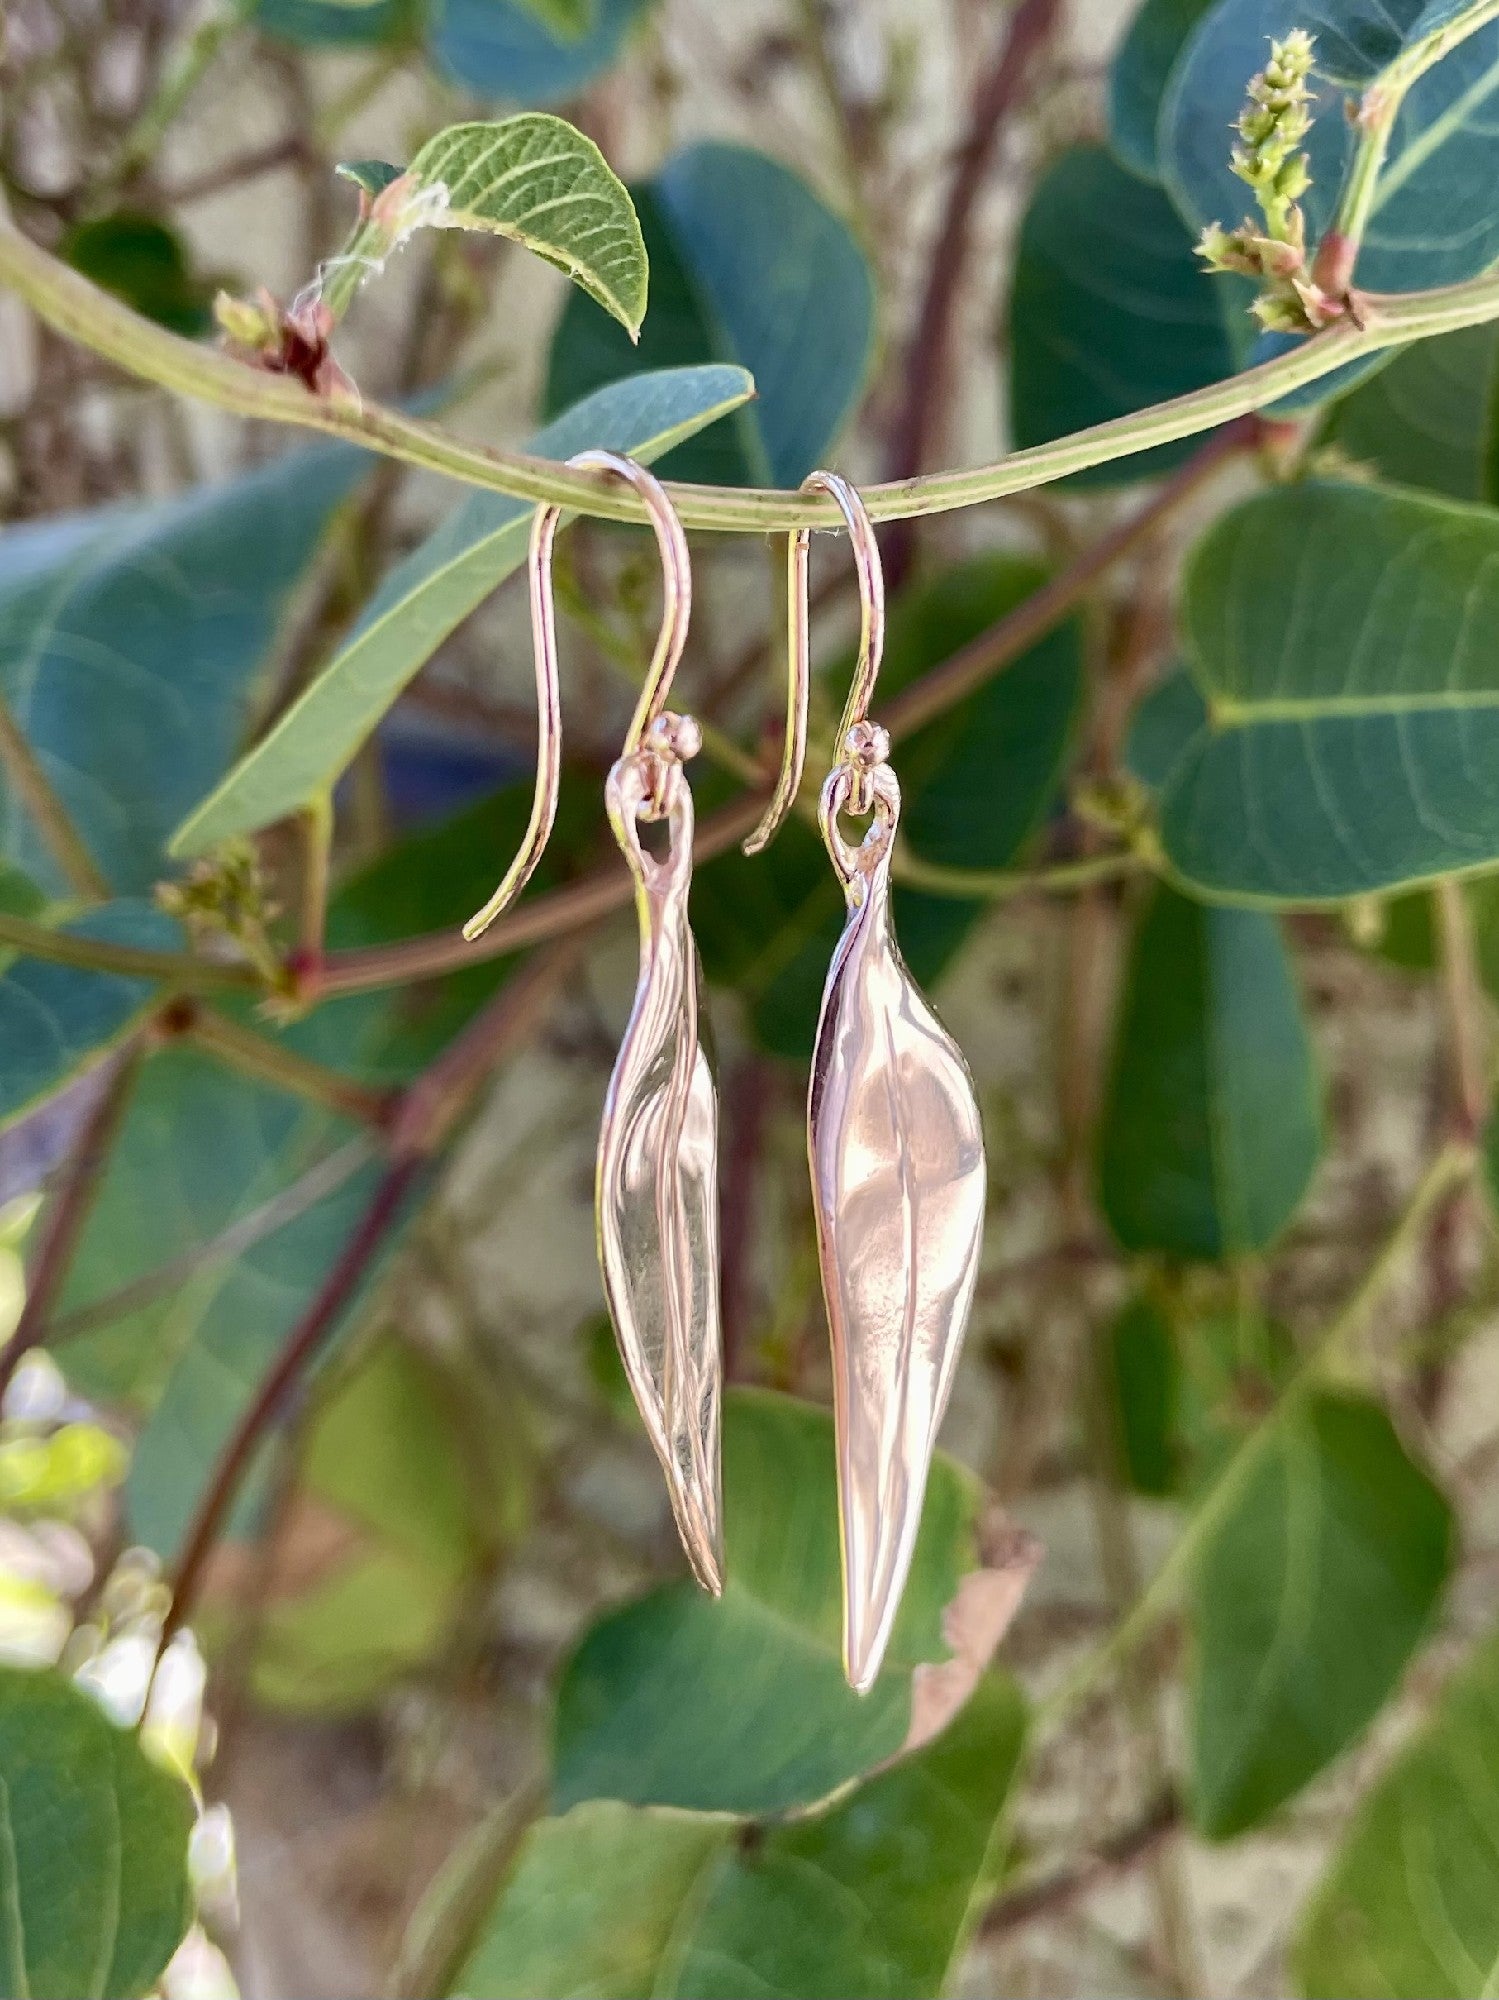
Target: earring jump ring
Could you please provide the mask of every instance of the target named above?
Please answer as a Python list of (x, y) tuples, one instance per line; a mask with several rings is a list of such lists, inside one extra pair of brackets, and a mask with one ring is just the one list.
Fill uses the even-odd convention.
[[(528, 553), (529, 592), (538, 716), (537, 769), (531, 814), (519, 849), (491, 899), (462, 927), (465, 940), (475, 941), (524, 888), (537, 867), (553, 829), (560, 790), (561, 756), (561, 703), (553, 580), (554, 544), (563, 509), (553, 504), (538, 508), (533, 520)], [(600, 448), (584, 451), (566, 461), (568, 469), (598, 471), (628, 482), (645, 504), (656, 538), (663, 574), (663, 611), (660, 629), (647, 676), (627, 733), (623, 754), (636, 752), (664, 715), (667, 698), (686, 643), (692, 604), (691, 566), (685, 530), (663, 485), (644, 466), (624, 455)]]

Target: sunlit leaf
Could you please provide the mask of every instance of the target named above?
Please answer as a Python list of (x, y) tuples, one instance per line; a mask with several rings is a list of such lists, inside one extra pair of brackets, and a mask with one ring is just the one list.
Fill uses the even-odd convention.
[(469, 123), (448, 127), (424, 143), (406, 170), (413, 209), (429, 194), (441, 190), (440, 205), (430, 208), (427, 219), (437, 226), (479, 230), (509, 237), (560, 268), (634, 337), (646, 312), (648, 269), (640, 228), (629, 195), (594, 142), (563, 119), (533, 111), (496, 123)]
[(182, 1780), (148, 1758), (137, 1735), (112, 1723), (91, 1697), (57, 1673), (0, 1666), (0, 1979), (6, 1992), (30, 2000), (135, 2000), (153, 1986), (186, 1931), (192, 1908), (186, 1848), (195, 1806)]

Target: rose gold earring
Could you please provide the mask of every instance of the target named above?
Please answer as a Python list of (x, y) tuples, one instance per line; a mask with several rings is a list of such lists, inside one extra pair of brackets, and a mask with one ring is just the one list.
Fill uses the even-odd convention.
[[(634, 876), (640, 932), (640, 969), (634, 1003), (608, 1090), (597, 1156), (595, 1223), (604, 1289), (627, 1377), (664, 1472), (679, 1533), (696, 1576), (715, 1595), (722, 1590), (720, 1416), (722, 1371), (718, 1265), (717, 1099), (711, 1066), (700, 1030), (701, 971), (688, 917), (695, 815), (683, 766), (700, 747), (697, 723), (665, 709), (668, 692), (686, 642), (691, 606), (691, 571), (685, 533), (665, 491), (653, 475), (628, 457), (601, 450), (579, 454), (568, 465), (607, 473), (632, 484), (650, 514), (662, 560), (664, 607), (658, 643), (621, 752), (605, 783), (610, 824)], [(548, 506), (537, 513), (530, 544), (530, 589), (541, 740), (535, 797), (526, 839), (495, 895), (464, 930), (476, 937), (523, 886), (536, 866), (555, 817), (560, 766), (560, 709), (551, 562), (560, 509)], [(643, 847), (640, 827), (653, 822), (664, 825), (664, 850), (658, 858)]]
[[(837, 759), (821, 790), (818, 821), (847, 903), (846, 922), (825, 983), (809, 1089), (809, 1155), (823, 1288), (831, 1337), (844, 1593), (844, 1665), (851, 1685), (866, 1692), (879, 1673), (914, 1550), (929, 1469), (972, 1302), (984, 1221), (986, 1173), (979, 1107), (966, 1061), (911, 979), (893, 934), (889, 871), (901, 800), (885, 730), (867, 720), (884, 644), (883, 578), (875, 535), (857, 491), (837, 475), (817, 470), (803, 485), (832, 495), (848, 525), (859, 574), (863, 626), (855, 679), (839, 726)], [(754, 852), (768, 841), (796, 797), (804, 765), (810, 662), (806, 529), (789, 543), (790, 669), (785, 754), (773, 802), (747, 845)], [(842, 815), (870, 820), (860, 845), (851, 848), (839, 826)]]

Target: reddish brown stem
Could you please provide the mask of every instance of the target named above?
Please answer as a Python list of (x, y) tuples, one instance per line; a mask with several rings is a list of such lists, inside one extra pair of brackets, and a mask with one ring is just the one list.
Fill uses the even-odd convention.
[[(953, 318), (968, 266), (974, 211), (1007, 118), (1019, 98), (1033, 60), (1051, 34), (1059, 11), (1059, 0), (1023, 0), (1011, 18), (993, 64), (980, 80), (974, 96), (967, 133), (956, 155), (946, 203), (929, 264), (926, 286), (902, 369), (907, 390), (891, 435), (887, 476), (895, 481), (921, 472), (933, 443), (933, 432), (949, 386)], [(914, 542), (914, 523), (894, 522), (883, 539), (887, 584), (897, 586), (908, 569)]]
[(187, 1532), (175, 1571), (172, 1601), (163, 1634), (165, 1640), (190, 1617), (202, 1589), (206, 1568), (263, 1435), (275, 1424), (300, 1378), (334, 1328), (380, 1250), (425, 1163), (419, 1155), (409, 1155), (392, 1161), (316, 1298), (281, 1349), (215, 1466), (213, 1476)]
[(473, 1101), (478, 1085), (503, 1055), (529, 1033), (582, 949), (583, 938), (570, 938), (522, 969), (405, 1093), (391, 1123), (391, 1161), (322, 1288), (289, 1335), (216, 1464), (177, 1561), (167, 1636), (188, 1619), (202, 1591), (206, 1568), (262, 1439), (281, 1419), (300, 1381), (318, 1356), (398, 1220), (404, 1201), (426, 1164)]
[(139, 1062), (139, 1044), (133, 1044), (119, 1056), (90, 1113), (64, 1171), (63, 1178), (46, 1211), (39, 1247), (28, 1271), (26, 1301), (18, 1323), (0, 1354), (0, 1398), (4, 1395), (25, 1355), (45, 1342), (51, 1312), (66, 1280), (76, 1248), (96, 1196), (100, 1175), (127, 1104)]

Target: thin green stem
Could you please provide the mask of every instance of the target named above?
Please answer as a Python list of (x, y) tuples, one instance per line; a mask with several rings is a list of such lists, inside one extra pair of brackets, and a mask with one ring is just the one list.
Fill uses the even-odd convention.
[[(312, 429), (470, 484), (532, 502), (553, 502), (599, 518), (640, 521), (644, 510), (629, 488), (525, 454), (501, 452), (464, 442), (432, 424), (352, 398), (314, 395), (290, 377), (268, 374), (153, 325), (30, 242), (8, 222), (0, 222), (0, 278), (55, 329), (135, 375), (244, 416)], [(1458, 284), (1416, 293), (1367, 296), (1357, 326), (1347, 317), (1284, 355), (1204, 389), (984, 466), (871, 485), (863, 495), (872, 518), (882, 521), (943, 513), (1042, 486), (1067, 475), (1231, 423), (1368, 354), (1499, 317), (1499, 271)], [(752, 534), (839, 526), (835, 502), (797, 492), (674, 483), (667, 489), (687, 527)]]
[(88, 970), (159, 981), (175, 989), (188, 992), (262, 990), (263, 982), (252, 966), (146, 949), (53, 929), (40, 923), (0, 912), (0, 946), (31, 958)]
[(1254, 1475), (1274, 1439), (1276, 1428), (1307, 1393), (1346, 1366), (1352, 1341), (1424, 1235), (1429, 1222), (1449, 1194), (1473, 1173), (1477, 1157), (1471, 1144), (1454, 1142), (1437, 1153), (1418, 1183), (1396, 1225), (1362, 1279), (1297, 1370), (1272, 1409), (1240, 1445), (1190, 1517), (1159, 1570), (1103, 1644), (1085, 1657), (1041, 1706), (1040, 1719), (1053, 1724), (1090, 1691), (1104, 1673), (1130, 1655), (1172, 1609), (1197, 1560)]
[(176, 58), (169, 63), (156, 92), (126, 135), (113, 170), (115, 183), (127, 183), (156, 153), (166, 131), (176, 119), (227, 42), (253, 12), (255, 0), (230, 0), (217, 11), (209, 14), (194, 27)]
[(90, 902), (109, 898), (109, 887), (8, 705), (0, 698), (0, 766), (55, 861), (72, 888)]
[(214, 1009), (204, 1007), (194, 1013), (186, 1031), (192, 1042), (244, 1075), (274, 1085), (369, 1126), (383, 1126), (389, 1113), (389, 1098), (303, 1056), (281, 1042), (262, 1035)]
[(1032, 893), (1063, 894), (1140, 873), (1149, 866), (1146, 857), (1132, 850), (1090, 856), (1029, 869), (971, 869), (924, 862), (902, 845), (896, 849), (892, 872), (903, 884), (927, 893), (957, 899), (1004, 900)]
[(1333, 222), (1319, 246), (1313, 276), (1321, 287), (1337, 298), (1347, 291), (1375, 203), (1392, 131), (1405, 97), (1416, 81), (1462, 42), (1499, 17), (1499, 0), (1476, 0), (1442, 26), (1412, 43), (1364, 90), (1354, 121), (1357, 138)]

